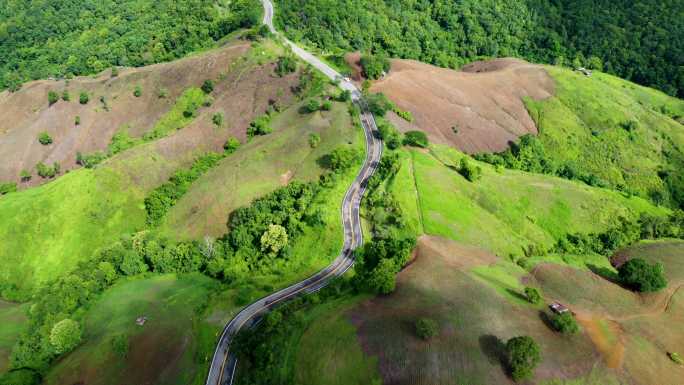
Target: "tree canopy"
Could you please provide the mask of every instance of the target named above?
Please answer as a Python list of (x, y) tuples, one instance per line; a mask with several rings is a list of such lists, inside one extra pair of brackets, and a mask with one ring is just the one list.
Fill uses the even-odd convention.
[(667, 282), (664, 273), (663, 265), (659, 263), (651, 264), (640, 258), (634, 258), (626, 262), (618, 268), (618, 273), (621, 280), (624, 284), (640, 292), (652, 292), (660, 290), (667, 286)]
[(357, 51), (418, 60), (444, 67), (456, 68), (469, 61), (480, 58), (514, 56), (537, 62), (582, 66), (606, 71), (641, 84), (658, 88), (672, 95), (684, 96), (684, 17), (684, 2), (673, 0), (579, 0), (557, 1), (535, 0), (418, 0), (414, 1), (392, 0), (277, 0), (277, 21), (290, 37), (327, 50)]

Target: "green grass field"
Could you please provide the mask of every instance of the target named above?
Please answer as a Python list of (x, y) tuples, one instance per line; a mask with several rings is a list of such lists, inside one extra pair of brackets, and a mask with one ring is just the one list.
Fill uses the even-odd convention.
[[(195, 338), (194, 326), (209, 296), (221, 286), (217, 282), (202, 275), (188, 275), (177, 277), (173, 274), (136, 279), (119, 283), (107, 291), (84, 315), (85, 329), (83, 343), (51, 369), (45, 379), (45, 384), (72, 384), (81, 382), (92, 384), (152, 383), (159, 384), (188, 384), (201, 369), (197, 364), (196, 355), (198, 344)], [(113, 338), (120, 335), (128, 344), (127, 352), (114, 349)], [(149, 317), (144, 326), (138, 326), (135, 321), (140, 316)]]
[[(570, 70), (548, 66), (547, 70), (557, 83), (554, 97), (540, 101), (526, 100), (527, 107), (540, 130), (539, 137), (544, 145), (547, 155), (559, 164), (569, 162), (574, 163), (580, 171), (593, 174), (608, 182), (611, 187), (622, 187), (643, 197), (650, 197), (655, 190), (663, 191), (663, 182), (657, 173), (662, 169), (677, 172), (682, 166), (684, 147), (684, 132), (682, 124), (672, 118), (684, 116), (684, 101), (670, 97), (661, 92), (634, 84), (607, 74), (595, 72), (590, 78)], [(636, 128), (631, 132), (622, 126), (629, 121), (635, 122)]]
[(391, 189), (402, 206), (408, 224), (415, 232), (441, 236), (491, 251), (501, 256), (522, 256), (529, 245), (537, 244), (549, 249), (563, 234), (597, 232), (609, 228), (619, 216), (635, 219), (641, 211), (664, 215), (668, 210), (655, 207), (644, 199), (634, 197), (628, 198), (619, 193), (605, 189), (593, 188), (581, 183), (548, 176), (510, 170), (497, 171), (489, 165), (478, 163), (484, 172), (482, 178), (474, 183), (468, 181), (453, 169), (464, 155), (456, 150), (447, 147), (434, 145), (429, 152), (420, 150), (404, 150), (402, 168)]
[(3, 373), (7, 368), (10, 351), (16, 340), (24, 328), (26, 320), (26, 317), (24, 313), (26, 310), (26, 306), (0, 301), (0, 373)]

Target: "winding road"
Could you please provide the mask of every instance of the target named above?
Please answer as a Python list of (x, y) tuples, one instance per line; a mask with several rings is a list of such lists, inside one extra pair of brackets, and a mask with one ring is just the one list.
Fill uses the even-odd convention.
[[(261, 299), (249, 305), (242, 310), (225, 326), (216, 348), (206, 382), (207, 385), (232, 385), (237, 364), (237, 358), (231, 352), (230, 348), (233, 338), (240, 330), (254, 326), (261, 317), (280, 304), (301, 295), (317, 291), (324, 287), (333, 279), (345, 273), (354, 263), (352, 251), (363, 244), (363, 237), (360, 218), (360, 204), (366, 190), (369, 178), (373, 175), (379, 163), (383, 148), (382, 143), (374, 134), (377, 128), (373, 115), (369, 112), (358, 88), (352, 83), (343, 79), (341, 75), (325, 63), (282, 36), (285, 43), (291, 47), (292, 52), (333, 80), (340, 80), (339, 87), (351, 92), (352, 100), (361, 107), (360, 120), (365, 133), (366, 147), (366, 156), (362, 167), (354, 181), (347, 191), (342, 203), (341, 212), (344, 234), (343, 248), (339, 256), (327, 267), (313, 276)], [(269, 0), (262, 0), (264, 11), (264, 22), (273, 34), (277, 34), (273, 24), (273, 3)]]

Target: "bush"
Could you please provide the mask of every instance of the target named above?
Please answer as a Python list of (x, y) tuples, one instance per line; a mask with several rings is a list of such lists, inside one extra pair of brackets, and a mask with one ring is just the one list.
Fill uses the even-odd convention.
[(564, 334), (574, 334), (579, 331), (579, 327), (573, 315), (569, 311), (559, 314), (554, 314), (550, 320), (551, 324), (555, 330)]
[(398, 116), (405, 120), (409, 122), (413, 122), (414, 119), (412, 114), (410, 111), (406, 111), (395, 108), (394, 111)]
[(104, 153), (99, 151), (94, 153), (90, 154), (83, 155), (82, 153), (78, 152), (76, 158), (76, 163), (86, 168), (93, 168), (102, 162), (107, 159), (107, 155)]
[(60, 171), (60, 167), (59, 163), (55, 162), (52, 167), (46, 166), (43, 162), (39, 162), (36, 166), (37, 174), (43, 178), (52, 178), (56, 176)]
[(400, 134), (393, 125), (383, 119), (378, 118), (378, 129), (380, 137), (388, 148), (392, 150), (396, 149), (400, 147), (402, 143), (401, 139)]
[(385, 57), (381, 55), (363, 55), (360, 61), (363, 71), (365, 77), (369, 79), (379, 79), (384, 73), (388, 72), (390, 68), (390, 64), (389, 60)]
[(68, 91), (68, 90), (64, 89), (62, 95), (62, 100), (66, 101), (66, 102), (70, 101), (70, 95)]
[(471, 163), (470, 162), (467, 157), (461, 157), (460, 164), (458, 172), (470, 182), (474, 182), (480, 179), (482, 173), (482, 169), (478, 166)]
[(201, 87), (202, 91), (206, 94), (209, 94), (213, 92), (214, 88), (214, 84), (213, 80), (209, 79), (208, 79), (204, 81)]
[(158, 98), (163, 99), (163, 98), (167, 98), (169, 93), (168, 89), (162, 87), (162, 88), (159, 89), (157, 94)]
[(321, 106), (318, 100), (314, 98), (310, 98), (307, 102), (303, 107), (303, 111), (307, 113), (312, 113), (317, 111), (320, 110)]
[(58, 354), (69, 352), (79, 344), (81, 340), (81, 328), (78, 322), (70, 319), (65, 319), (56, 323), (51, 330), (49, 339), (54, 351)]
[(332, 108), (332, 103), (329, 101), (324, 101), (321, 105), (321, 110), (326, 111), (330, 111)]
[(321, 139), (320, 135), (317, 133), (311, 133), (309, 136), (309, 144), (311, 148), (315, 148), (318, 147), (319, 143), (320, 143)]
[(48, 101), (50, 106), (57, 102), (59, 99), (59, 98), (58, 94), (54, 91), (50, 90), (48, 93)]
[(347, 102), (351, 100), (351, 92), (348, 90), (342, 90), (339, 95), (337, 99), (338, 101), (343, 102)]
[(541, 355), (539, 346), (530, 336), (518, 336), (507, 341), (506, 346), (507, 358), (511, 376), (513, 380), (518, 381), (532, 377), (535, 368), (541, 360)]
[(668, 355), (669, 358), (674, 362), (679, 365), (684, 365), (684, 358), (677, 352), (669, 352)]
[(290, 56), (281, 56), (278, 60), (276, 65), (276, 69), (275, 71), (277, 75), (281, 77), (287, 74), (291, 73), (295, 71), (297, 67), (296, 59)]
[(7, 182), (5, 183), (0, 183), (0, 195), (3, 195), (8, 193), (17, 191), (17, 187), (16, 183), (12, 182)]
[(81, 124), (81, 120), (80, 116), (76, 116), (74, 122), (75, 125), (77, 126)]
[(366, 100), (368, 107), (369, 111), (375, 115), (382, 117), (385, 116), (386, 112), (394, 109), (394, 105), (384, 94), (380, 93), (377, 93), (366, 96)]
[(128, 354), (129, 350), (129, 345), (128, 336), (121, 334), (119, 334), (112, 337), (111, 340), (112, 349), (116, 355), (117, 355), (121, 358), (126, 358)]
[(431, 319), (427, 318), (419, 318), (415, 323), (415, 328), (417, 336), (424, 340), (427, 340), (437, 335), (439, 330), (437, 322)]
[(112, 66), (111, 69), (111, 78), (116, 77), (120, 74), (119, 73), (118, 67), (114, 66)]
[(136, 85), (134, 89), (133, 95), (136, 97), (138, 97), (142, 96), (142, 90), (141, 86), (137, 85)]
[(82, 91), (79, 96), (79, 103), (83, 105), (87, 104), (89, 101), (89, 96), (86, 91)]
[(24, 169), (23, 169), (20, 174), (21, 181), (24, 182), (30, 181), (32, 177), (32, 175), (28, 170)]
[(536, 288), (530, 287), (525, 287), (524, 292), (525, 296), (528, 301), (529, 302), (533, 304), (539, 304), (541, 301), (541, 296), (539, 292)]
[(41, 383), (40, 375), (36, 372), (29, 369), (18, 369), (16, 370), (12, 370), (4, 374), (0, 375), (0, 385), (36, 385)]
[(429, 144), (427, 136), (424, 132), (420, 131), (407, 131), (404, 136), (403, 144), (411, 146), (418, 147), (427, 148)]
[(238, 139), (234, 137), (230, 137), (225, 143), (223, 147), (226, 154), (229, 154), (234, 152), (239, 148), (240, 144), (239, 140)]
[(345, 171), (355, 164), (359, 157), (358, 153), (355, 149), (346, 147), (335, 148), (328, 157), (329, 163), (329, 167), (332, 171), (337, 173)]
[(266, 135), (272, 132), (272, 128), (270, 126), (270, 117), (267, 115), (262, 115), (251, 122), (247, 130), (247, 137), (251, 138), (258, 135)]
[(38, 141), (43, 145), (49, 145), (53, 143), (53, 140), (51, 136), (46, 132), (41, 132), (38, 137)]
[(222, 125), (224, 116), (223, 115), (222, 113), (218, 112), (212, 116), (212, 120), (213, 124), (219, 127)]
[(660, 263), (650, 264), (646, 261), (640, 258), (632, 258), (618, 268), (618, 274), (622, 283), (634, 290), (641, 292), (653, 292), (661, 290), (667, 286), (667, 282), (664, 273), (664, 266)]

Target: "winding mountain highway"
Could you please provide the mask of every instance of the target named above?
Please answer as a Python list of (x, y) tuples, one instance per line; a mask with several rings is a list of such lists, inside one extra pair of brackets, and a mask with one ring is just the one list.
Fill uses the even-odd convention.
[[(285, 43), (291, 47), (292, 52), (333, 80), (338, 80), (341, 88), (351, 92), (352, 100), (361, 107), (360, 120), (365, 133), (366, 147), (366, 156), (362, 167), (354, 181), (347, 191), (342, 202), (341, 212), (344, 235), (343, 247), (339, 256), (327, 267), (313, 276), (261, 299), (249, 305), (242, 310), (226, 325), (218, 342), (207, 378), (206, 385), (232, 385), (237, 364), (237, 359), (230, 349), (233, 338), (241, 330), (252, 327), (268, 312), (279, 305), (298, 296), (317, 291), (324, 287), (333, 279), (345, 273), (354, 263), (352, 251), (363, 243), (360, 215), (360, 204), (366, 190), (369, 178), (373, 175), (379, 163), (383, 148), (382, 143), (376, 136), (377, 128), (373, 115), (369, 112), (358, 88), (352, 83), (342, 78), (340, 74), (319, 59), (282, 36)], [(273, 3), (269, 0), (262, 0), (264, 11), (264, 22), (273, 34), (277, 34), (273, 24)]]

